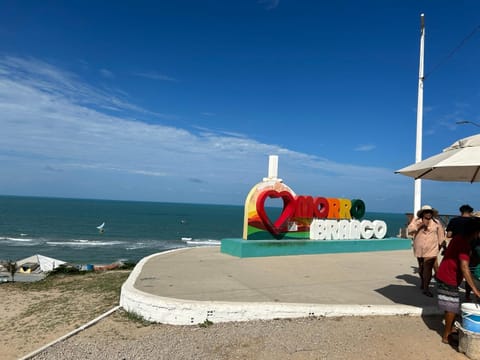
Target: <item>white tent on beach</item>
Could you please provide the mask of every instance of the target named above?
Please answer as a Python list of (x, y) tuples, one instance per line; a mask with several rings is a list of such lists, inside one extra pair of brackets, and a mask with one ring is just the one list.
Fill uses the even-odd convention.
[(23, 265), (32, 264), (38, 264), (40, 272), (48, 272), (52, 270), (67, 262), (60, 260), (48, 257), (38, 254), (26, 258), (17, 261), (17, 266), (20, 270)]

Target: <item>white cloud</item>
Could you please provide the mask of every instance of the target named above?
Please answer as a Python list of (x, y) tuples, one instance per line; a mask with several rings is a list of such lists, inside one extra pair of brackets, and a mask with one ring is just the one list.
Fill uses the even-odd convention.
[(162, 74), (158, 73), (154, 71), (149, 71), (147, 72), (138, 72), (134, 73), (134, 75), (145, 78), (155, 80), (166, 81), (177, 82), (178, 80), (172, 77)]
[(261, 4), (266, 8), (264, 9), (270, 10), (274, 9), (278, 7), (279, 3), (280, 0), (260, 0), (257, 2)]
[(376, 147), (375, 145), (371, 144), (363, 144), (358, 146), (353, 150), (355, 151), (366, 152), (374, 150)]
[[(58, 68), (48, 63), (36, 59), (15, 57), (7, 56), (0, 59), (0, 74), (2, 77), (2, 84), (9, 82), (22, 88), (24, 90), (17, 92), (22, 96), (29, 92), (39, 92), (43, 98), (55, 99), (62, 98), (80, 105), (93, 106), (116, 111), (133, 111), (141, 113), (151, 113), (141, 108), (125, 101), (111, 92), (107, 92), (89, 85), (83, 82), (74, 74)], [(12, 95), (17, 94), (12, 91)]]
[[(279, 154), (279, 177), (289, 180), (289, 185), (299, 193), (315, 195), (335, 196), (341, 192), (362, 198), (368, 191), (375, 191), (375, 197), (391, 197), (392, 187), (401, 188), (405, 178), (392, 174), (394, 170), (337, 163), (313, 155), (301, 153), (274, 145), (261, 143), (244, 135), (233, 132), (204, 129), (195, 134), (184, 129), (131, 120), (133, 113), (151, 114), (151, 112), (111, 93), (90, 86), (74, 75), (39, 60), (0, 56), (0, 159), (3, 165), (0, 180), (1, 192), (22, 195), (75, 196), (146, 200), (233, 203), (242, 203), (250, 188), (268, 174), (268, 154)], [(113, 115), (104, 109), (112, 109), (116, 111)], [(387, 184), (379, 188), (378, 181)]]
[(110, 79), (112, 79), (116, 76), (109, 70), (105, 69), (100, 69), (99, 72), (102, 77)]

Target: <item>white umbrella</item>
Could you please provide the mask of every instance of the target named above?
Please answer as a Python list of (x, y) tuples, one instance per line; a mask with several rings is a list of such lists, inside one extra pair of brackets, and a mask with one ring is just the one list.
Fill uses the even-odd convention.
[(457, 141), (445, 149), (440, 153), (424, 160), (396, 171), (394, 172), (417, 179), (427, 179), (443, 181), (476, 182), (480, 182), (480, 133)]

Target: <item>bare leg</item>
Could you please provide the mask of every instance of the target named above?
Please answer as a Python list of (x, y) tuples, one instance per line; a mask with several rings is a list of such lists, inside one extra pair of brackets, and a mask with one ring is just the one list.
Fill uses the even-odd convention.
[(445, 321), (445, 325), (444, 332), (442, 338), (442, 342), (445, 343), (449, 343), (449, 336), (453, 331), (453, 324), (456, 317), (456, 314), (452, 312), (445, 311), (445, 316), (444, 314)]

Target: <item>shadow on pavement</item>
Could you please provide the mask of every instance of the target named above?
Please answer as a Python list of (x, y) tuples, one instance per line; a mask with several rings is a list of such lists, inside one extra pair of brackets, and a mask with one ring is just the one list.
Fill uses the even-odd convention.
[(438, 333), (440, 342), (443, 331), (443, 322), (442, 324), (443, 319), (443, 315), (430, 315), (426, 316), (422, 315), (422, 319), (425, 324), (429, 329)]
[[(442, 337), (444, 328), (443, 319), (443, 315), (430, 315), (428, 316), (423, 316), (421, 317), (426, 326), (431, 330), (436, 332), (438, 335), (438, 341), (441, 342)], [(450, 345), (454, 350), (459, 351), (458, 344), (451, 343)], [(460, 320), (458, 317), (456, 320)]]
[(425, 307), (431, 307), (436, 305), (436, 297), (431, 298), (424, 295), (422, 293), (418, 286), (413, 286), (408, 284), (402, 285), (393, 284), (385, 287), (374, 290), (383, 296), (389, 299), (393, 302), (399, 304), (412, 306), (424, 308)]
[(413, 306), (422, 308), (436, 306), (436, 297), (431, 298), (424, 295), (420, 288), (420, 280), (418, 276), (410, 274), (403, 274), (395, 276), (396, 279), (403, 280), (406, 284), (393, 284), (374, 290), (395, 303), (405, 305)]
[(410, 274), (402, 274), (404, 275), (400, 275), (396, 276), (396, 278), (404, 281), (409, 284), (414, 285), (418, 287), (420, 286), (420, 280), (419, 276), (415, 276)]

